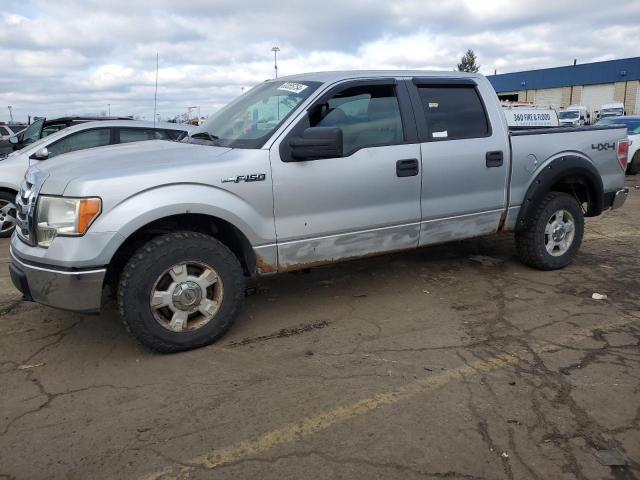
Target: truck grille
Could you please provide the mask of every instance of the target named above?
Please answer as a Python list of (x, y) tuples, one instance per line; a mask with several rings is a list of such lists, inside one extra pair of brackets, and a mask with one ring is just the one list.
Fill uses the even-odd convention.
[(36, 244), (36, 234), (35, 236), (36, 222), (35, 217), (38, 193), (47, 176), (38, 170), (30, 169), (27, 173), (16, 198), (17, 216), (17, 233), (19, 238), (26, 243), (33, 246)]

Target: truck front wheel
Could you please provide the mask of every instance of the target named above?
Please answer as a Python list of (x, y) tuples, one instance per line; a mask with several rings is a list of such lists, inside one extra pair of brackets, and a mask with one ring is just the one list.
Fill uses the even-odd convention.
[(118, 289), (119, 310), (126, 327), (140, 343), (151, 349), (166, 353), (191, 349), (210, 344), (223, 335), (237, 317), (244, 298), (244, 275), (238, 259), (226, 246), (211, 236), (199, 233), (186, 231), (163, 235), (148, 242), (135, 253), (122, 271)]
[(571, 195), (560, 192), (548, 192), (536, 207), (524, 230), (515, 234), (517, 254), (523, 263), (532, 267), (544, 270), (552, 270), (562, 268), (571, 263), (574, 259), (581, 244), (584, 231), (584, 218), (580, 203)]

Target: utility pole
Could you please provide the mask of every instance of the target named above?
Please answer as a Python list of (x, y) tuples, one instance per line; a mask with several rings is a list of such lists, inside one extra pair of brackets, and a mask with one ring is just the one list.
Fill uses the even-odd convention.
[(108, 114), (109, 118), (111, 116), (110, 113), (110, 103), (107, 104), (108, 108)]
[(156, 57), (156, 71), (155, 82), (154, 103), (154, 107), (153, 118), (154, 126), (155, 128), (156, 120), (157, 97), (158, 79), (158, 73), (159, 59), (159, 55), (157, 52)]
[(271, 50), (273, 51), (274, 55), (274, 65), (275, 77), (277, 80), (278, 76), (277, 57), (277, 52), (281, 51), (279, 50), (281, 49), (277, 46), (273, 46)]
[(9, 113), (10, 117), (10, 123), (14, 124), (13, 123), (12, 108), (12, 106), (8, 106)]

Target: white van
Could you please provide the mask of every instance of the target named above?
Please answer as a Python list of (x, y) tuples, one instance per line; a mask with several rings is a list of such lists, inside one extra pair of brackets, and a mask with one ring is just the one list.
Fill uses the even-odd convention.
[(599, 118), (602, 118), (616, 116), (623, 116), (625, 113), (624, 108), (624, 104), (621, 102), (612, 102), (614, 103), (603, 104), (599, 112)]
[(531, 105), (503, 105), (503, 111), (506, 117), (509, 128), (514, 129), (543, 128), (556, 127), (560, 125), (557, 112), (554, 108), (539, 107)]
[(580, 105), (570, 105), (565, 109), (558, 112), (559, 122), (561, 126), (581, 126), (590, 124), (590, 115), (586, 106)]

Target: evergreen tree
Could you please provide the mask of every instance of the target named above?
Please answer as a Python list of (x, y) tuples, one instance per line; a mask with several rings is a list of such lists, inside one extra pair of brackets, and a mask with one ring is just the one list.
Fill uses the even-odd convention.
[(458, 71), (467, 72), (478, 73), (480, 66), (476, 62), (477, 58), (473, 50), (468, 49), (466, 53), (461, 57), (461, 61), (457, 66)]

